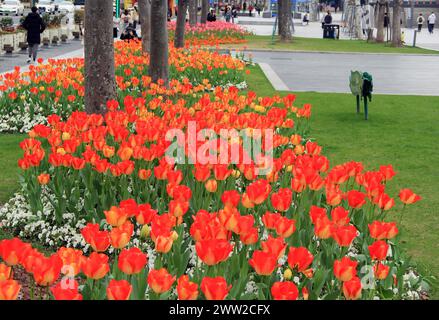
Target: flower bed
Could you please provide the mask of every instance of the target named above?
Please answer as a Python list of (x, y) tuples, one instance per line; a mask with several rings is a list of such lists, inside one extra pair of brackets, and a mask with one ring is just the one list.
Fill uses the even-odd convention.
[[(0, 132), (27, 132), (36, 124), (45, 123), (45, 117), (55, 113), (65, 119), (74, 111), (83, 110), (84, 80), (82, 72), (83, 66), (83, 59), (62, 59), (58, 60), (49, 60), (48, 63), (30, 67), (29, 72), (22, 72), (18, 66), (14, 72), (0, 77)], [(209, 91), (218, 86), (225, 87), (232, 85), (237, 85), (241, 88), (245, 87), (244, 75), (245, 63), (235, 58), (214, 52), (192, 49), (179, 50), (170, 48), (170, 78), (181, 82), (186, 87), (190, 84), (193, 91)], [(150, 83), (150, 78), (146, 76), (149, 57), (141, 54), (139, 42), (117, 42), (115, 58), (116, 68), (116, 78), (118, 90), (118, 98), (121, 103), (127, 94), (141, 95)]]
[[(185, 25), (185, 41), (187, 45), (196, 46), (214, 46), (222, 44), (233, 44), (245, 42), (245, 36), (251, 34), (251, 33), (239, 25), (222, 21), (217, 21), (204, 24), (198, 24), (195, 26)], [(171, 40), (174, 38), (176, 26), (175, 20), (168, 23), (169, 36)]]
[[(23, 170), (23, 197), (17, 196), (0, 211), (3, 225), (23, 237), (34, 238), (37, 232), (50, 244), (76, 246), (82, 250), (62, 248), (47, 258), (18, 239), (0, 241), (0, 256), (6, 264), (0, 268), (0, 297), (16, 298), (21, 285), (12, 279), (8, 265), (23, 268), (32, 275), (37, 286), (50, 287), (55, 299), (176, 299), (367, 299), (416, 298), (427, 287), (420, 276), (413, 272), (398, 243), (399, 233), (397, 219), (401, 220), (405, 207), (421, 199), (409, 189), (400, 190), (398, 205), (385, 191), (395, 174), (391, 165), (381, 166), (378, 171), (366, 171), (360, 162), (349, 162), (331, 167), (320, 146), (310, 140), (308, 122), (312, 106), (295, 107), (295, 95), (258, 98), (252, 91), (242, 96), (234, 86), (226, 90), (216, 87), (214, 94), (190, 95), (174, 100), (170, 90), (150, 85), (155, 97), (150, 101), (130, 95), (120, 104), (113, 100), (108, 103), (109, 111), (105, 117), (75, 112), (64, 122), (56, 115), (48, 117), (48, 125), (36, 125), (20, 146), (25, 154), (18, 164)], [(273, 150), (264, 145), (259, 153), (248, 152), (245, 140), (267, 140), (271, 131)], [(204, 128), (214, 135), (205, 149), (205, 141), (196, 142), (190, 132), (202, 133)], [(77, 281), (69, 287), (57, 279), (68, 271)], [(224, 129), (242, 130), (239, 136), (224, 136)], [(201, 159), (222, 159), (226, 162), (204, 164)], [(172, 160), (167, 150), (176, 145), (177, 157)], [(219, 152), (215, 147), (228, 146), (226, 153)], [(177, 129), (184, 135), (168, 136)], [(273, 161), (267, 171), (267, 161), (272, 157)]]

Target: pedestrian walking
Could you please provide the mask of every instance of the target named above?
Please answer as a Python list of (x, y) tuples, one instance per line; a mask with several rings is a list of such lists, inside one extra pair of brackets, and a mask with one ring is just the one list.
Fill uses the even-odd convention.
[(436, 14), (435, 16), (434, 12), (431, 12), (431, 14), (429, 16), (427, 20), (428, 20), (428, 29), (430, 34), (433, 34), (434, 27), (436, 19)]
[(258, 16), (261, 16), (261, 11), (262, 9), (260, 4), (257, 4), (256, 6), (256, 10), (258, 14)]
[(139, 15), (137, 5), (135, 5), (134, 8), (133, 13), (132, 11), (133, 25), (134, 29), (138, 28), (137, 27), (138, 22), (139, 24)]
[(235, 19), (237, 18), (238, 14), (236, 6), (233, 5), (231, 13), (232, 17), (232, 23), (235, 23)]
[(254, 8), (252, 4), (250, 4), (249, 9), (249, 16), (251, 17), (252, 16), (252, 12)]
[(423, 24), (425, 20), (422, 14), (423, 13), (419, 13), (419, 15), (417, 19), (418, 31), (419, 32), (421, 32)]
[(38, 13), (38, 8), (34, 6), (31, 9), (31, 13), (29, 13), (23, 22), (22, 26), (27, 32), (27, 38), (29, 54), (28, 58), (27, 63), (29, 63), (33, 60), (35, 62), (37, 58), (37, 54), (39, 46), (41, 42), (41, 33), (45, 30), (46, 26), (41, 17)]
[(133, 23), (132, 17), (129, 11), (125, 9), (122, 15), (121, 16), (122, 29), (121, 33), (123, 33), (129, 25)]
[(118, 33), (120, 24), (120, 19), (116, 17), (116, 12), (113, 12), (113, 38), (117, 38), (118, 37)]
[(227, 7), (226, 5), (224, 13), (225, 20), (226, 22), (230, 22), (232, 17), (231, 9), (228, 5)]
[(215, 22), (216, 20), (216, 15), (214, 11), (214, 9), (211, 9), (207, 16), (207, 21), (210, 22)]
[(244, 14), (247, 8), (247, 4), (248, 3), (244, 2), (242, 7)]

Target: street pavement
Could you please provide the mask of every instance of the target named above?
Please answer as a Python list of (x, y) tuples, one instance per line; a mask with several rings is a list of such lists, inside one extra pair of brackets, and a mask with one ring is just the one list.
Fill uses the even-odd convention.
[(439, 96), (439, 56), (431, 55), (360, 54), (295, 52), (252, 52), (253, 60), (258, 63), (268, 64), (278, 77), (289, 90), (294, 91), (338, 92), (343, 93), (350, 92), (349, 85), (349, 77), (351, 69), (369, 73), (373, 76), (374, 92), (384, 94), (419, 95), (432, 95)]
[[(66, 43), (55, 46), (44, 47), (46, 46), (41, 45), (38, 54), (38, 58), (48, 59), (56, 57), (70, 53), (83, 48), (83, 46), (80, 40), (71, 40)], [(27, 51), (20, 51), (10, 54), (6, 54), (0, 55), (0, 73), (10, 71), (16, 66), (25, 66), (27, 65), (26, 61), (28, 57)]]

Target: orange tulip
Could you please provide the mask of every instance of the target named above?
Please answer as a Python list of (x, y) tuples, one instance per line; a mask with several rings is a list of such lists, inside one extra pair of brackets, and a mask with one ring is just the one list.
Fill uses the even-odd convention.
[(50, 175), (48, 174), (43, 173), (43, 174), (38, 175), (38, 177), (37, 178), (40, 185), (47, 185), (49, 183), (50, 179)]
[(99, 224), (88, 223), (82, 230), (81, 228), (81, 233), (85, 241), (90, 244), (94, 251), (98, 252), (102, 252), (107, 250), (110, 244), (109, 232), (105, 231), (99, 231)]
[(3, 281), (10, 279), (12, 276), (12, 268), (3, 263), (0, 263), (0, 282)]
[(83, 300), (83, 299), (82, 295), (78, 292), (78, 283), (74, 280), (70, 280), (69, 284), (65, 284), (61, 281), (57, 283), (54, 287), (50, 288), (50, 290), (56, 301), (57, 300)]
[(36, 283), (41, 286), (49, 286), (53, 284), (58, 278), (60, 274), (61, 270), (63, 264), (61, 258), (57, 255), (59, 254), (55, 254), (48, 258), (45, 257), (38, 259), (33, 268), (33, 274), (35, 282)]
[(411, 189), (402, 189), (399, 194), (399, 197), (401, 201), (405, 204), (412, 204), (422, 199), (419, 195), (415, 194)]
[(289, 219), (285, 217), (281, 216), (278, 220), (277, 222), (276, 229), (276, 233), (280, 236), (284, 238), (288, 238), (289, 237), (294, 233), (296, 229), (295, 224), (295, 220)]
[(124, 224), (128, 217), (127, 213), (123, 210), (115, 206), (112, 206), (109, 211), (104, 211), (106, 218), (107, 223), (114, 227), (118, 227)]
[(127, 220), (124, 224), (119, 227), (115, 228), (113, 228), (110, 232), (110, 236), (111, 244), (114, 248), (121, 249), (123, 248), (130, 242), (131, 236), (133, 233), (134, 227), (132, 223), (128, 221)]
[(154, 269), (150, 271), (148, 277), (147, 282), (150, 287), (155, 293), (160, 294), (170, 290), (174, 281), (175, 281), (176, 277), (171, 275), (165, 268), (160, 268), (162, 269), (156, 270)]
[(196, 283), (189, 281), (189, 279), (188, 275), (183, 275), (178, 279), (177, 284), (177, 289), (178, 299), (181, 300), (196, 300), (198, 296), (198, 286)]
[(10, 266), (16, 265), (22, 261), (26, 256), (27, 251), (31, 250), (31, 245), (23, 242), (17, 238), (11, 239), (5, 239), (0, 241), (0, 256), (4, 262)]
[(374, 274), (377, 279), (382, 280), (386, 279), (389, 273), (390, 269), (390, 267), (380, 262), (373, 266), (374, 272)]
[(131, 284), (128, 281), (124, 280), (119, 280), (111, 279), (106, 290), (108, 300), (129, 300), (131, 294), (132, 288)]
[(290, 189), (286, 188), (281, 188), (277, 193), (273, 193), (271, 196), (271, 202), (273, 206), (277, 211), (281, 211), (282, 212), (286, 211), (290, 208), (292, 201), (292, 192)]
[[(73, 276), (77, 275), (80, 271), (83, 260), (83, 254), (81, 250), (77, 250), (72, 248), (68, 248), (62, 247), (57, 251), (58, 255), (61, 259), (63, 264), (63, 268), (60, 272), (69, 276)], [(64, 266), (66, 266), (69, 268), (64, 268)]]
[(82, 266), (82, 270), (85, 275), (89, 278), (96, 280), (103, 278), (109, 271), (108, 256), (102, 253), (92, 252), (89, 257), (84, 259), (84, 262)]
[(338, 280), (343, 281), (343, 282), (351, 280), (351, 279), (357, 275), (356, 270), (358, 263), (359, 262), (351, 260), (347, 257), (344, 257), (340, 260), (335, 260), (334, 263), (334, 274)]
[(214, 239), (209, 240), (202, 240), (197, 242), (195, 246), (197, 254), (202, 261), (208, 265), (214, 265), (226, 260), (234, 247), (226, 240)]
[(217, 181), (213, 179), (210, 179), (206, 181), (205, 186), (206, 190), (211, 193), (212, 193), (216, 192), (218, 185), (217, 186)]
[(204, 277), (201, 282), (201, 290), (208, 301), (209, 300), (224, 300), (230, 290), (232, 286), (228, 286), (225, 279), (220, 276), (214, 278), (208, 277)]
[(137, 274), (144, 268), (147, 262), (147, 255), (142, 252), (139, 248), (134, 247), (129, 249), (123, 249), (119, 255), (118, 260), (118, 268), (123, 272), (128, 275)]
[(155, 242), (155, 249), (157, 252), (164, 253), (168, 253), (171, 249), (174, 241), (172, 236), (170, 235), (168, 236), (160, 235), (156, 237)]
[(21, 286), (17, 281), (10, 279), (4, 281), (0, 281), (0, 300), (16, 300), (18, 296)]
[(356, 300), (360, 298), (361, 297), (361, 293), (362, 287), (360, 279), (358, 277), (354, 277), (350, 280), (345, 282), (343, 282), (343, 288), (342, 286), (343, 293), (346, 299), (349, 300)]

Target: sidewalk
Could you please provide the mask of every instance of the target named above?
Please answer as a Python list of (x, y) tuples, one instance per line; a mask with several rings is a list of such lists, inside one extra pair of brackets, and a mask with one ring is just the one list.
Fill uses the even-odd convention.
[[(272, 35), (275, 22), (275, 18), (247, 17), (239, 17), (236, 22), (241, 26), (252, 32), (256, 35)], [(322, 38), (323, 33), (320, 22), (311, 22), (307, 25), (303, 26), (302, 21), (298, 19), (294, 19), (294, 28), (295, 30), (293, 36), (309, 38)], [(416, 46), (419, 47), (439, 51), (439, 29), (432, 34), (429, 34), (427, 30), (424, 28), (421, 33), (417, 33)], [(405, 35), (405, 41), (406, 45), (411, 46), (413, 43), (414, 29), (403, 28), (402, 30)], [(333, 14), (333, 23), (337, 24), (341, 24), (341, 13)], [(340, 39), (343, 40), (351, 39), (348, 34), (340, 30)]]

